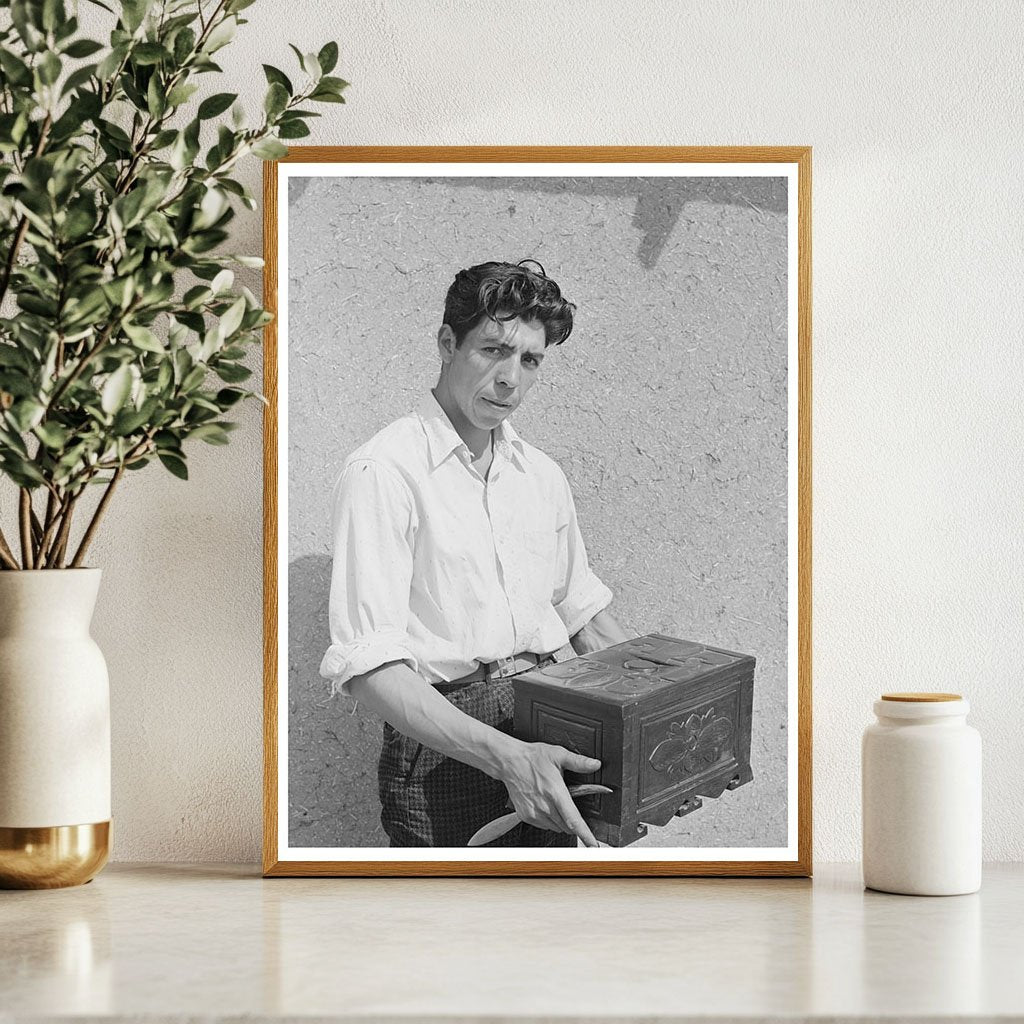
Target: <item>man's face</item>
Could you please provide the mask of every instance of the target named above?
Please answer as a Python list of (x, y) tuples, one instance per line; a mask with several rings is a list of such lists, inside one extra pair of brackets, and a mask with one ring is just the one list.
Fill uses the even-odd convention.
[(545, 330), (540, 322), (529, 320), (493, 321), (484, 317), (467, 333), (460, 346), (456, 347), (454, 333), (448, 325), (443, 325), (438, 334), (439, 351), (446, 368), (446, 390), (453, 404), (469, 424), (480, 430), (492, 430), (516, 409), (536, 379), (545, 351)]

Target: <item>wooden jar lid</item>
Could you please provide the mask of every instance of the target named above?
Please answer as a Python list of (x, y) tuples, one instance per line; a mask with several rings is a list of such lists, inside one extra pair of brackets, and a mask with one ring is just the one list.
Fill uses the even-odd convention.
[(938, 702), (959, 701), (963, 699), (961, 695), (952, 693), (932, 692), (909, 692), (907, 693), (889, 693), (881, 695), (881, 700), (886, 701), (911, 702), (915, 703)]

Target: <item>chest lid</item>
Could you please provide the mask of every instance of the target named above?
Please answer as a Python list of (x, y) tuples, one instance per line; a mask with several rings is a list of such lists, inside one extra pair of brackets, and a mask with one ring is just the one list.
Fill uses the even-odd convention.
[(744, 669), (753, 670), (754, 657), (660, 634), (648, 634), (597, 652), (521, 674), (516, 679), (543, 687), (576, 692), (590, 699), (615, 704), (630, 704), (679, 685), (693, 686), (713, 681)]

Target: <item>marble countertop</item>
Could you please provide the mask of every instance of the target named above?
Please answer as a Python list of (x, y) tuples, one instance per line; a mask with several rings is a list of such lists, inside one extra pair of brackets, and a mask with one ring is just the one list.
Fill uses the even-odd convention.
[(646, 1020), (885, 1018), (903, 1021), (945, 1017), (1024, 1019), (1024, 865), (987, 865), (982, 892), (971, 896), (939, 898), (896, 897), (862, 890), (858, 865), (819, 865), (814, 880), (742, 879), (261, 879), (254, 865), (111, 865), (92, 883), (78, 889), (0, 893), (0, 1022), (15, 1022), (76, 1015), (159, 1021), (306, 1018), (476, 1020)]

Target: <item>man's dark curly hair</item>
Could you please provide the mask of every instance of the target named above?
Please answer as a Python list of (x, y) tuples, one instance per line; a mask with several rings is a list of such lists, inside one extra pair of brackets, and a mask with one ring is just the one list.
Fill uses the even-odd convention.
[(484, 317), (497, 321), (510, 321), (516, 318), (537, 321), (544, 326), (546, 346), (563, 343), (572, 331), (575, 305), (564, 299), (557, 284), (546, 276), (543, 266), (537, 261), (527, 259), (515, 264), (500, 262), (488, 262), (459, 271), (446, 296), (443, 322), (452, 328), (456, 339), (456, 346), (460, 345), (469, 331)]

